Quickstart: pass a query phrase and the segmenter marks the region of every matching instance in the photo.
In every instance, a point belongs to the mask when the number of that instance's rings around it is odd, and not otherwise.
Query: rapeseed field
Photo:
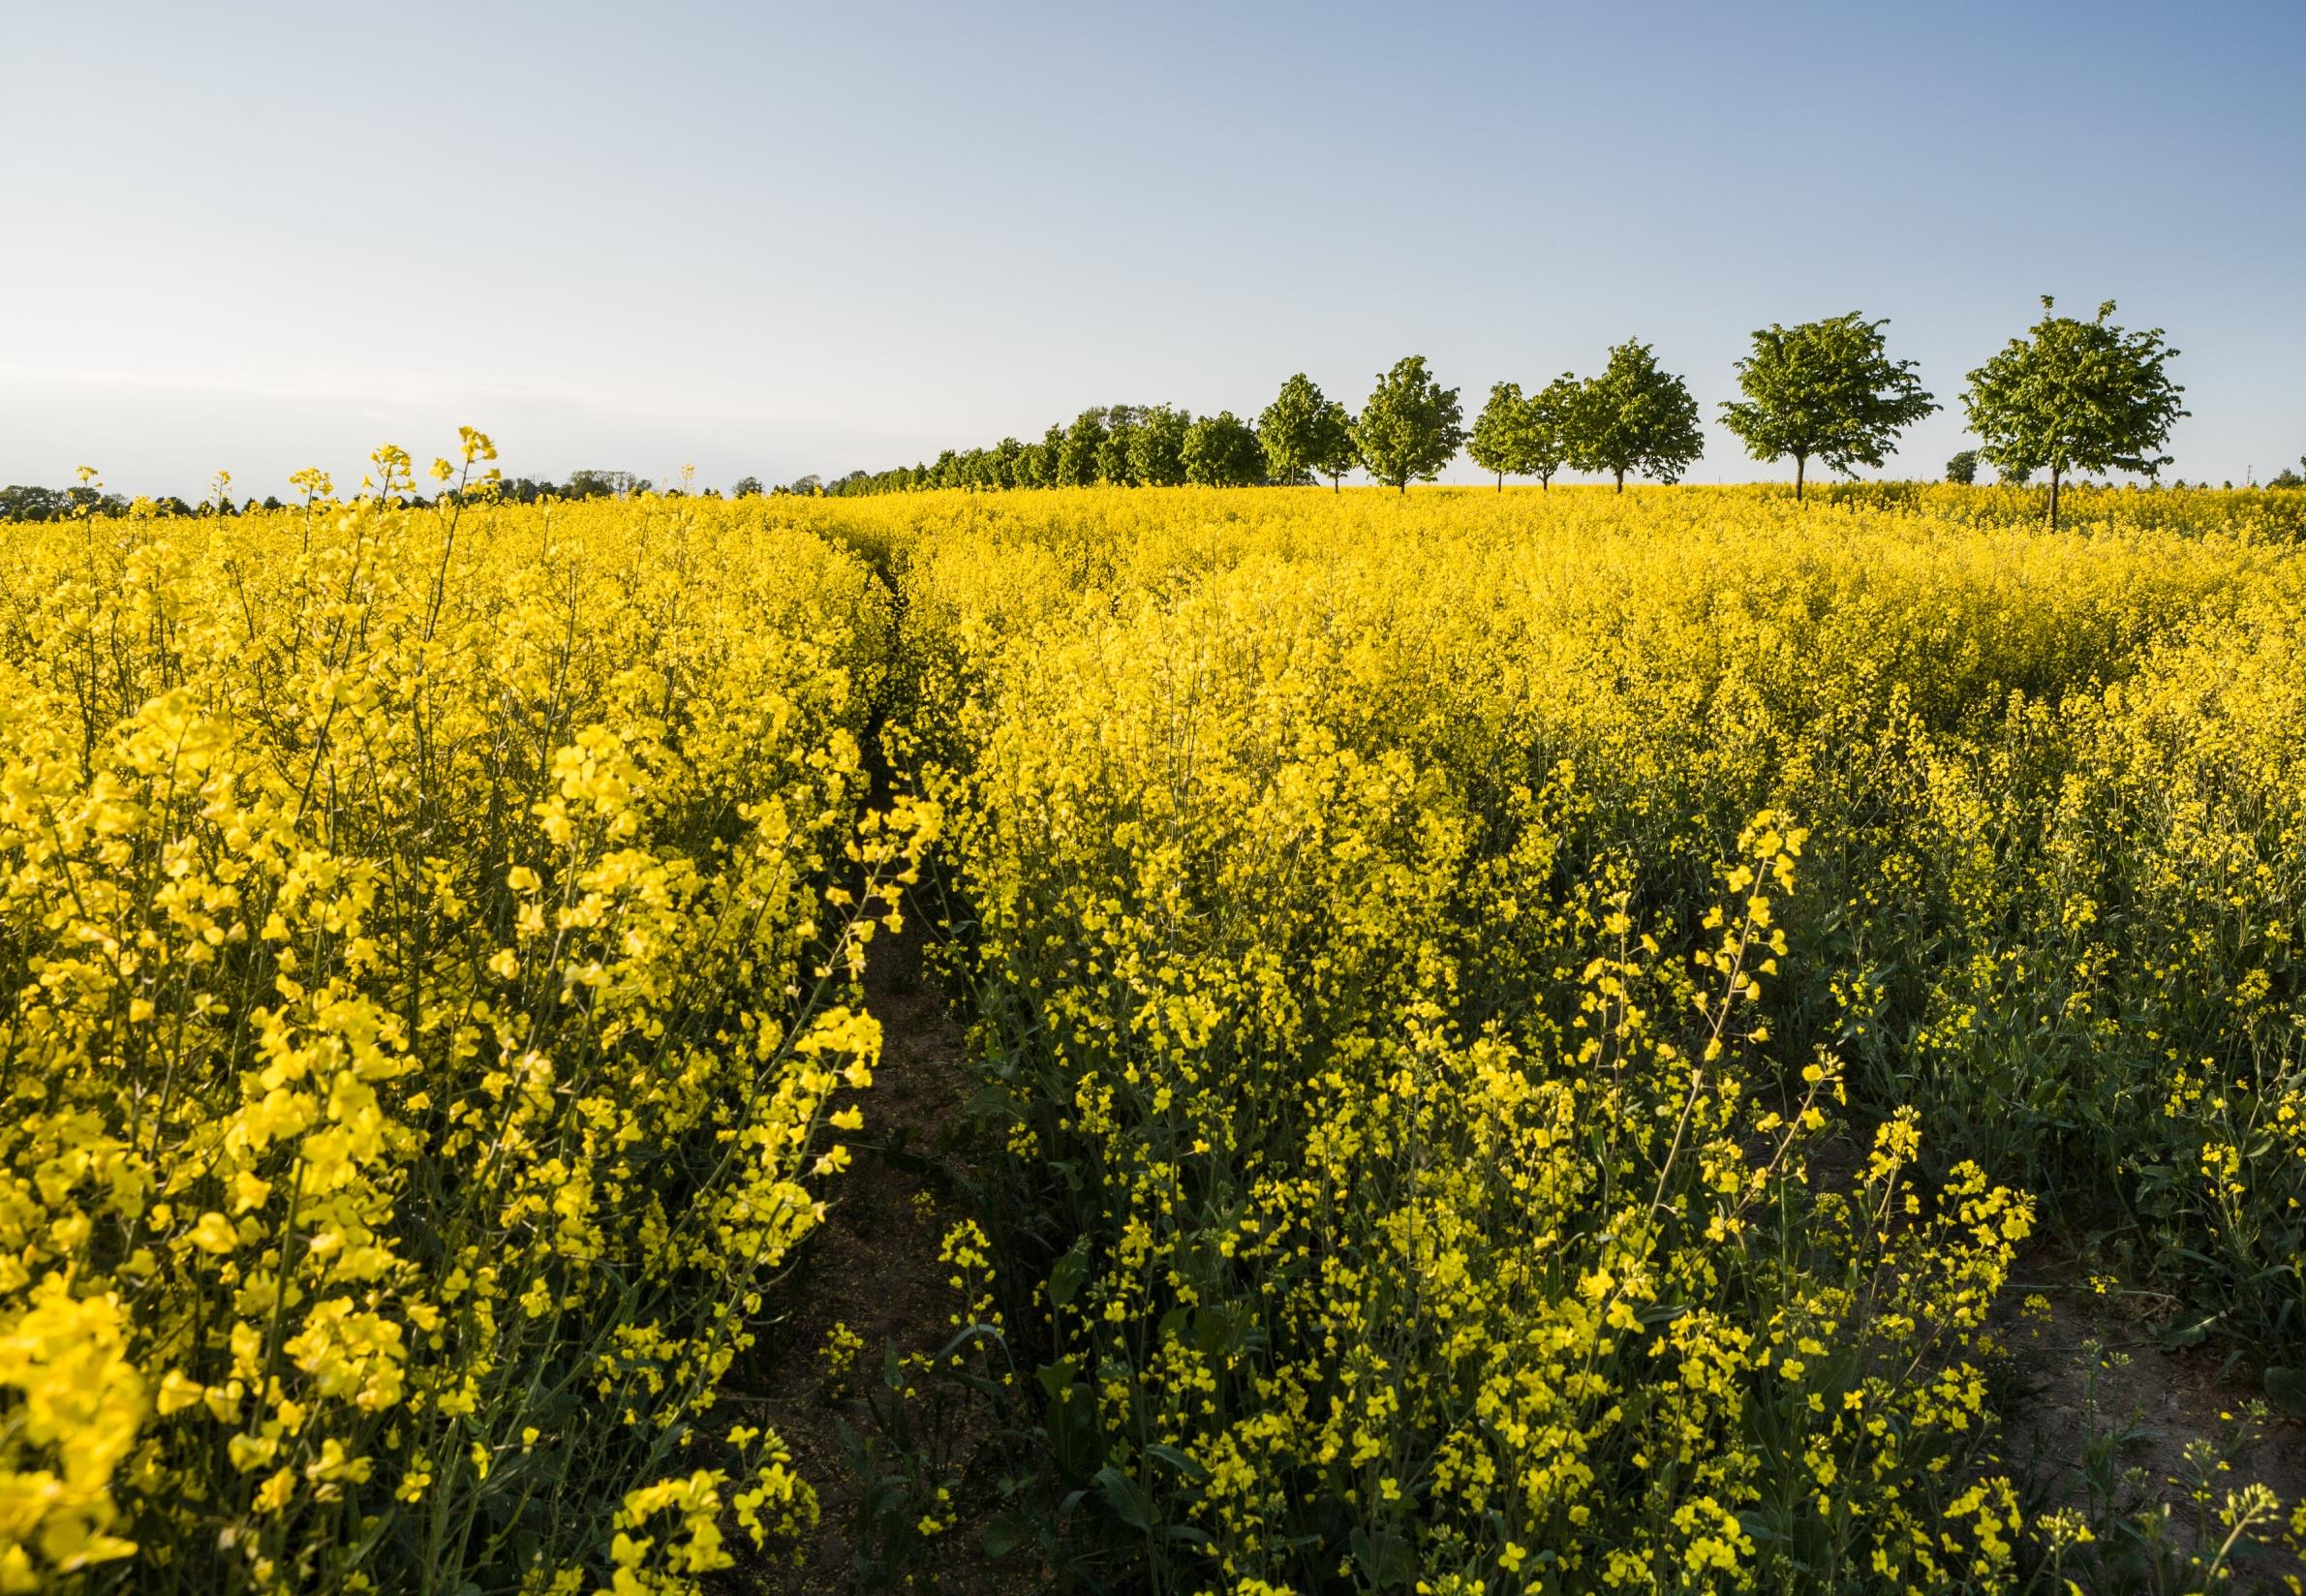
[[[456,494],[411,507],[383,488],[272,512],[68,519],[22,529],[0,554],[0,959],[9,979],[0,1160],[0,1589],[663,1592],[779,1580],[838,1489],[748,1413],[749,1380],[807,1279],[790,1272],[875,1137],[880,1029],[861,979],[877,938],[922,935],[966,1034],[968,1207],[934,1266],[957,1284],[935,1346],[839,1351],[879,1394],[846,1410],[892,1457],[911,1408],[948,1388],[1004,1438],[999,1475],[896,1466],[856,1511],[894,1524],[878,1578],[938,1589],[964,1542],[1028,1585],[1187,1592],[2298,1588],[2306,1506],[2252,1475],[2306,1396],[2306,566],[2265,495],[2073,493],[2057,533],[1998,513],[1993,489],[1789,497],[1766,490],[1120,490],[498,503],[469,433]],[[2198,1439],[2189,1477],[2074,1489],[2025,1458],[2024,1339],[2061,1293],[2147,1304],[2140,1337],[2221,1362],[2233,1429]]]

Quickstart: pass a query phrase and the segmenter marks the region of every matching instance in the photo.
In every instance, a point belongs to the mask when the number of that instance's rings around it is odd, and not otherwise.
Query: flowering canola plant
[[[856,557],[749,507],[666,499],[600,506],[498,506],[477,477],[494,451],[467,433],[464,500],[406,508],[407,457],[384,450],[375,491],[342,504],[310,473],[306,507],[249,515],[74,521],[27,531],[0,553],[0,960],[11,996],[0,1045],[0,1590],[671,1590],[727,1563],[723,1523],[764,1541],[812,1520],[816,1502],[775,1436],[715,1421],[716,1391],[756,1335],[781,1269],[819,1219],[879,1046],[856,975],[936,820],[918,805],[863,814],[862,733],[889,656],[889,599]]]
[[[1753,491],[1351,498],[1285,491],[870,500],[822,514],[894,571],[907,605],[890,755],[949,816],[944,862],[980,1072],[999,1092],[1012,1234],[1038,1273],[1047,1433],[1060,1469],[1110,1514],[1106,1551],[1163,1590],[2019,1589],[2070,1545],[2028,1523],[1993,1397],[1998,1304],[2048,1190],[2109,1196],[2168,1262],[2156,1285],[2217,1307],[2268,1364],[2306,1343],[2298,1199],[2306,1189],[2306,968],[2296,955],[2306,861],[2297,630],[2306,567],[2250,532],[2103,524],[2055,536],[1860,506],[1800,512]],[[2229,1498],[2232,1524],[2278,1527],[2264,1498]]]

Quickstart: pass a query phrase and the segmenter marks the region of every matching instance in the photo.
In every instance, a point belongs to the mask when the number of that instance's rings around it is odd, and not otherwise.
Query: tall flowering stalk
[[[860,562],[766,512],[674,501],[512,510],[487,497],[487,440],[470,433],[441,508],[403,508],[407,457],[384,450],[371,494],[267,515],[70,522],[12,544],[0,568],[0,964],[13,996],[0,1035],[0,1586],[157,1590],[579,1590],[622,1568],[694,1575],[726,1562],[718,1525],[787,1531],[815,1510],[775,1437],[716,1422],[716,1392],[755,1336],[784,1264],[819,1220],[880,1041],[858,1000],[862,953],[937,828],[934,810],[910,805],[866,817],[860,735],[887,660],[888,600]]]

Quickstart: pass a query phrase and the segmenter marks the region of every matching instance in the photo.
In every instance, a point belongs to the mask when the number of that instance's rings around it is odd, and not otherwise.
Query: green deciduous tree
[[[1137,424],[1131,432],[1129,461],[1132,479],[1147,486],[1173,486],[1184,482],[1184,445],[1192,420],[1188,412],[1166,405],[1155,405],[1139,411]]]
[[[1551,477],[1569,462],[1570,442],[1581,385],[1573,374],[1564,373],[1528,400],[1528,418],[1523,436],[1526,450],[1522,467],[1523,474],[1537,476],[1543,489],[1550,489]]]
[[[1181,453],[1186,482],[1218,487],[1245,486],[1260,480],[1265,465],[1264,453],[1251,427],[1227,411],[1193,420],[1185,430]]]
[[[2108,322],[2116,304],[2106,300],[2092,322],[2055,316],[2053,298],[2045,294],[2043,320],[1970,375],[1964,401],[1971,429],[1985,442],[1980,453],[2011,480],[2011,473],[2049,473],[2048,521],[2057,527],[2061,478],[2070,473],[2122,470],[2155,477],[2170,458],[2160,452],[2175,420],[2190,414],[2179,404],[2183,388],[2169,381],[2167,365],[2179,352],[2168,346],[2159,327],[2132,334]]]
[[[1430,480],[1454,457],[1464,439],[1458,390],[1442,388],[1427,371],[1423,355],[1411,355],[1397,362],[1389,373],[1382,374],[1352,428],[1358,461],[1375,479],[1404,492],[1408,480]]]
[[[1097,481],[1097,455],[1106,439],[1105,413],[1100,407],[1082,412],[1062,435],[1057,464],[1056,481],[1060,486],[1088,486]]]
[[[1522,475],[1524,450],[1522,436],[1528,420],[1528,405],[1518,383],[1500,382],[1493,384],[1487,404],[1477,416],[1466,441],[1466,451],[1477,466],[1493,473],[1501,493],[1504,474]]]
[[[1281,485],[1307,482],[1322,466],[1322,448],[1332,417],[1342,418],[1342,407],[1327,400],[1315,384],[1302,371],[1286,381],[1276,398],[1257,418],[1256,431],[1265,453],[1267,479]]]
[[[1964,449],[1952,456],[1946,467],[1946,478],[1950,482],[1965,485],[1975,484],[1980,459],[1977,449]]]
[[[0,489],[0,521],[18,522],[42,522],[63,519],[69,512],[72,501],[64,491],[33,485],[16,484]]]
[[[651,482],[629,472],[592,469],[580,469],[571,473],[566,487],[561,490],[563,498],[587,499],[599,497],[625,497],[648,492],[652,486]]]
[[[1505,383],[1493,385],[1490,401],[1476,420],[1466,446],[1476,463],[1498,475],[1500,490],[1504,475],[1536,476],[1544,488],[1566,461],[1570,419],[1579,385],[1574,377],[1566,373],[1535,395],[1523,396],[1518,384]]]
[[[1105,413],[1105,434],[1095,452],[1095,480],[1116,485],[1130,485],[1136,480],[1131,467],[1132,440],[1141,423],[1141,408],[1125,404],[1109,407]]]
[[[1758,460],[1772,461],[1789,456],[1796,462],[1797,500],[1802,497],[1807,461],[1815,457],[1831,470],[1848,476],[1858,464],[1879,468],[1899,431],[1939,408],[1915,378],[1913,361],[1892,361],[1886,353],[1883,320],[1869,322],[1856,312],[1788,327],[1775,324],[1753,332],[1753,353],[1737,363],[1743,398],[1723,403],[1724,421]]]
[[[1046,440],[1023,445],[1017,458],[1015,477],[1018,488],[1038,488],[1050,485],[1049,478],[1054,452],[1052,445]]]
[[[1358,465],[1358,452],[1354,438],[1352,418],[1341,402],[1333,399],[1324,401],[1314,428],[1309,467],[1316,474],[1331,478],[1334,493],[1341,491],[1341,477]]]
[[[1570,416],[1568,462],[1579,469],[1612,474],[1620,492],[1629,470],[1671,484],[1704,450],[1698,407],[1681,378],[1659,370],[1649,345],[1631,340],[1612,349],[1603,374],[1580,384]]]

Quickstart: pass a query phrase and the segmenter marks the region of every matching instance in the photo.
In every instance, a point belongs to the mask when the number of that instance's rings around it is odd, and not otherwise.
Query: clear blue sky
[[[1253,414],[1296,369],[1356,405],[1377,369],[1417,351],[1476,408],[1492,381],[1595,370],[1608,344],[1637,334],[1692,383],[1709,421],[1699,481],[1767,476],[1712,419],[1751,328],[1856,309],[1880,317],[1949,410],[1914,430],[1892,471],[1935,476],[1959,442],[1962,375],[2037,317],[2037,295],[2168,329],[2193,414],[2172,441],[2182,477],[2262,477],[2306,450],[2306,4],[1855,6],[1851,5],[913,5],[7,6],[0,126],[0,481],[64,482],[85,461],[124,490],[197,493],[219,466],[260,495],[313,462],[349,480],[382,439],[428,459],[468,420],[495,433],[515,475],[619,467],[662,478],[692,461],[702,483],[883,466],[1041,428],[1092,403],[1163,401]]]

